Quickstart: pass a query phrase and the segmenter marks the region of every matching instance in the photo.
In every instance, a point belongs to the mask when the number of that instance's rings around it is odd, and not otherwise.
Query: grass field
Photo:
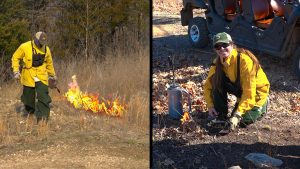
[[[49,122],[36,124],[36,120],[33,114],[26,119],[16,112],[15,108],[21,105],[20,98],[22,91],[22,86],[16,81],[12,80],[0,83],[0,104],[1,108],[0,113],[0,168],[42,168],[46,166],[56,168],[95,168],[117,168],[121,167],[126,168],[148,168],[149,164],[149,81],[150,74],[149,63],[149,47],[136,45],[134,49],[124,52],[117,48],[112,49],[99,59],[95,56],[90,57],[87,61],[84,57],[76,56],[77,59],[68,59],[53,57],[54,65],[58,79],[58,87],[62,93],[58,93],[56,90],[50,90],[50,95],[52,99],[50,117]],[[114,117],[103,114],[97,114],[74,108],[65,98],[64,94],[68,89],[68,85],[72,80],[72,75],[76,75],[78,84],[82,92],[93,93],[99,94],[99,98],[112,99],[121,98],[123,104],[127,106],[123,117]],[[54,162],[49,163],[45,156],[50,156]],[[13,162],[16,157],[18,162]]]

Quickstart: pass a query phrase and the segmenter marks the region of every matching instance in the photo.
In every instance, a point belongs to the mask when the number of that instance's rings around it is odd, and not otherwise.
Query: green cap
[[[218,43],[228,43],[232,42],[232,39],[230,35],[224,32],[223,32],[216,34],[213,38],[213,45],[217,44]]]
[[[46,33],[40,31],[35,34],[35,38],[42,44],[40,45],[45,45],[47,41],[46,37]]]

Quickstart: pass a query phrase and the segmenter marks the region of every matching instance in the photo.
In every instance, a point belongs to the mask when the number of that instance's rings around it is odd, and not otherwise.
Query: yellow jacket
[[[55,76],[55,70],[54,70],[52,58],[50,50],[48,46],[47,46],[45,58],[44,63],[40,66],[36,67],[32,67],[32,45],[33,43],[33,47],[37,53],[41,54],[45,54],[45,47],[39,48],[35,45],[34,41],[29,41],[20,45],[18,49],[15,52],[12,57],[12,66],[13,72],[19,72],[20,64],[21,59],[23,63],[21,75],[21,84],[25,86],[31,87],[35,87],[35,82],[33,78],[36,77],[43,83],[48,86],[48,76]]]
[[[242,95],[239,99],[239,102],[237,110],[242,116],[246,111],[251,110],[254,106],[261,107],[265,103],[269,93],[270,84],[264,72],[261,67],[257,72],[257,76],[255,69],[252,70],[253,66],[253,62],[251,58],[247,54],[241,53],[240,56],[240,79],[242,91]],[[223,70],[225,74],[230,80],[231,82],[235,82],[237,77],[237,55],[238,53],[236,49],[233,49],[230,55],[227,59],[223,64]],[[215,73],[216,67],[212,66],[209,71],[208,77],[204,85],[204,97],[207,103],[207,107],[210,108],[214,107],[213,103],[212,92],[212,81],[211,76]]]

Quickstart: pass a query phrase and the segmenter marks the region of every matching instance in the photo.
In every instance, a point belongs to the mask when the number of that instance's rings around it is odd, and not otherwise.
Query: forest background
[[[114,0],[66,0],[62,1],[58,0],[3,0],[0,4],[0,54],[1,58],[0,63],[0,73],[2,79],[7,79],[10,63],[10,59],[13,53],[21,43],[27,41],[38,31],[45,31],[48,36],[48,42],[53,56],[60,58],[68,58],[85,57],[85,59],[92,57],[101,59],[105,59],[105,52],[115,50],[120,47],[123,52],[128,52],[128,49],[138,49],[138,46],[147,46],[149,43],[149,1],[127,0],[118,1]],[[127,41],[129,36],[134,43]]]

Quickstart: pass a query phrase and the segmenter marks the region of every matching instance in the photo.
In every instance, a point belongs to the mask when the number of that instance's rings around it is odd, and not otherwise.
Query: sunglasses
[[[223,47],[224,48],[226,48],[231,44],[227,43],[219,43],[217,44],[213,47],[217,50],[219,50]]]

